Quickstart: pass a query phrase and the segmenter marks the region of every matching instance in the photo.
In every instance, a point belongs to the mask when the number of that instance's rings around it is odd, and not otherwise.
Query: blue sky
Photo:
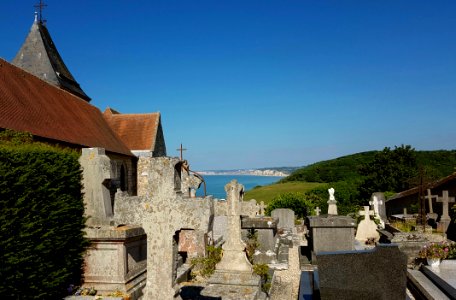
[[[397,0],[375,1],[323,1],[213,0],[209,1],[97,0],[64,1],[48,0],[43,14],[55,43],[68,67],[95,105],[103,110],[108,106],[124,113],[161,112],[168,155],[177,156],[176,150],[181,142],[189,149],[184,154],[194,170],[250,168],[277,166],[299,166],[354,153],[409,143],[418,150],[456,149],[456,1],[405,1]],[[11,61],[23,42],[33,22],[35,1],[3,0],[0,12],[0,57]]]

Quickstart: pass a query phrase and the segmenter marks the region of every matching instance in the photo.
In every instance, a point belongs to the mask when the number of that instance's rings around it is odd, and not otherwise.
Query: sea
[[[231,181],[231,180],[236,179],[240,183],[244,185],[244,191],[250,190],[257,186],[262,186],[271,184],[277,182],[284,177],[270,176],[265,176],[243,175],[204,175],[203,178],[205,179],[207,190],[207,195],[212,195],[216,198],[221,199],[226,199],[226,193],[224,189],[225,185]],[[197,192],[197,196],[203,196],[204,192],[203,183]]]

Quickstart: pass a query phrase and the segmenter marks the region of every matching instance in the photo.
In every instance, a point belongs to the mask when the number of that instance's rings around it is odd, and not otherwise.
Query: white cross
[[[378,217],[379,215],[379,205],[382,205],[383,203],[383,201],[382,200],[378,200],[377,196],[373,196],[373,200],[368,202],[371,205],[373,205],[374,211],[374,212]]]
[[[429,209],[429,213],[433,213],[432,199],[435,198],[436,200],[438,199],[438,195],[433,195],[431,194],[431,190],[429,189],[427,189],[427,195],[423,198],[428,199]]]
[[[370,211],[370,207],[368,206],[364,206],[364,211],[360,211],[359,214],[362,216],[364,216],[364,220],[367,220],[371,218],[369,216],[374,214],[374,212],[372,211]]]
[[[317,216],[319,216],[321,211],[322,210],[318,207],[317,206],[315,210],[314,210]]]
[[[438,197],[437,202],[442,202],[443,205],[442,212],[441,220],[450,220],[449,211],[449,203],[454,202],[455,202],[455,197],[449,197],[448,192],[449,191],[446,190],[442,191],[442,197]]]

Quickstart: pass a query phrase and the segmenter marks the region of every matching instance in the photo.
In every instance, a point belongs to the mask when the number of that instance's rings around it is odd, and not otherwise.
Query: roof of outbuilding
[[[111,108],[107,108],[103,113],[104,117],[111,127],[119,136],[125,144],[131,150],[155,150],[155,143],[160,123],[160,113],[134,114],[121,114]]]
[[[35,20],[25,41],[13,60],[12,63],[17,66],[52,84],[56,85],[68,91],[89,102],[91,100],[85,93],[72,75],[63,61],[46,27],[42,22]]]
[[[52,85],[0,58],[0,128],[4,128],[29,132],[33,135],[86,147],[101,147],[110,152],[133,156],[128,148],[116,134],[107,123],[99,109],[80,98],[66,91]]]
[[[442,185],[449,182],[450,181],[456,179],[456,172],[448,176],[435,181],[430,183],[426,184],[423,189],[432,189],[437,188]],[[418,186],[408,190],[400,192],[395,194],[390,198],[386,201],[390,201],[403,198],[411,195],[418,194],[419,192],[420,187]]]

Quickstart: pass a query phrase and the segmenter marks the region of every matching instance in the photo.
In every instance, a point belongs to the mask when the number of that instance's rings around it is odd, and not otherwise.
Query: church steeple
[[[11,63],[52,84],[57,86],[89,102],[91,100],[85,93],[69,71],[59,53],[48,31],[42,18],[42,10],[46,5],[40,0],[39,4],[35,5],[39,10],[39,14],[35,13],[35,20],[25,41]]]

